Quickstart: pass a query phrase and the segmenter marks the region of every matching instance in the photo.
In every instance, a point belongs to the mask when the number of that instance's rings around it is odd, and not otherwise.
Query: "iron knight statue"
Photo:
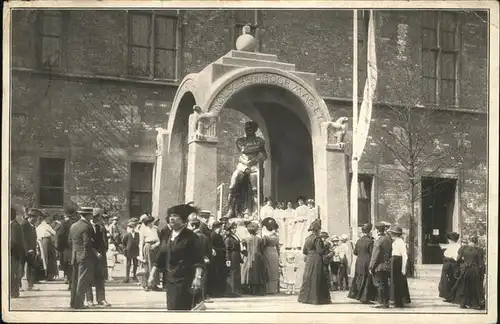
[[[246,136],[236,139],[236,145],[240,153],[236,168],[232,175],[229,190],[229,196],[228,205],[229,209],[226,217],[233,218],[237,216],[237,204],[244,201],[246,189],[245,186],[249,185],[248,200],[246,211],[254,216],[257,210],[259,195],[258,186],[262,186],[263,172],[263,163],[268,157],[265,147],[265,141],[256,135],[256,131],[258,130],[258,126],[256,122],[251,121],[245,123],[245,132]],[[250,209],[248,205],[253,205]]]

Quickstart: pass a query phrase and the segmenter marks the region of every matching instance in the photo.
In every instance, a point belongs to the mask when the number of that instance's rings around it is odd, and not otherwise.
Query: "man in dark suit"
[[[33,209],[28,210],[26,221],[21,224],[23,234],[25,250],[26,250],[26,275],[28,283],[28,290],[35,290],[34,285],[36,281],[36,277],[35,276],[36,272],[35,265],[36,259],[37,237],[35,224],[39,215],[41,215],[40,211]]]
[[[66,209],[64,218],[61,226],[58,231],[56,231],[56,243],[60,258],[61,267],[64,273],[65,278],[68,285],[68,290],[71,290],[72,268],[72,249],[71,245],[69,241],[69,236],[71,225],[76,222],[76,211],[72,206]]]
[[[132,280],[137,282],[138,280],[136,276],[137,269],[138,263],[137,257],[139,256],[139,233],[135,231],[137,223],[133,221],[129,221],[127,225],[129,229],[128,233],[124,236],[122,244],[123,244],[124,252],[126,259],[126,277],[123,282],[128,283],[130,279],[130,269],[133,264],[133,275]]]
[[[92,218],[90,221],[91,226],[92,224],[94,248],[100,256],[93,265],[94,268],[92,272],[93,276],[91,279],[91,283],[86,293],[86,299],[89,306],[94,306],[92,287],[95,287],[96,293],[96,301],[98,306],[110,307],[111,305],[106,301],[105,294],[105,282],[107,278],[107,262],[106,253],[108,249],[108,244],[107,233],[102,216],[102,211],[99,209],[94,209]]]
[[[25,249],[23,239],[23,235],[21,226],[17,220],[17,213],[15,209],[11,207],[10,224],[10,250],[10,298],[19,298],[19,294],[20,288],[19,283],[21,279],[21,265],[25,257]]]
[[[76,309],[88,308],[84,304],[84,300],[85,294],[90,287],[93,274],[94,266],[98,259],[105,257],[95,250],[93,238],[94,238],[94,231],[90,221],[93,215],[93,208],[82,208],[78,213],[81,218],[70,227],[69,240],[72,247],[72,262],[73,268],[70,307]]]
[[[373,274],[375,285],[377,286],[378,300],[378,305],[374,306],[377,308],[388,308],[390,296],[389,289],[390,265],[390,261],[392,253],[392,242],[391,237],[385,234],[386,224],[382,223],[378,223],[374,226],[378,232],[378,238],[374,244],[373,252],[370,260],[369,269],[370,273]]]

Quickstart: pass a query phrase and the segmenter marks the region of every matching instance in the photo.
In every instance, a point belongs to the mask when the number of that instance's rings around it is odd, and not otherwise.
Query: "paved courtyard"
[[[367,305],[362,305],[346,297],[347,292],[331,292],[333,304],[318,306],[301,304],[297,302],[297,296],[283,294],[268,296],[245,296],[238,298],[222,298],[214,299],[208,302],[206,312],[267,312],[271,311],[280,312],[354,312],[358,313],[373,312],[408,312],[431,313],[480,313],[479,311],[459,309],[456,305],[445,303],[437,296],[438,274],[424,274],[426,275],[415,279],[409,279],[409,283],[412,302],[408,308],[384,310],[375,309]],[[104,311],[149,310],[165,309],[166,305],[165,298],[165,292],[144,292],[137,283],[125,284],[121,282],[124,275],[124,259],[116,271],[117,281],[106,283],[106,298],[113,306],[107,309],[97,308],[92,310]],[[61,280],[39,284],[35,287],[40,291],[23,291],[20,298],[11,301],[11,310],[69,311],[69,292],[66,285]]]

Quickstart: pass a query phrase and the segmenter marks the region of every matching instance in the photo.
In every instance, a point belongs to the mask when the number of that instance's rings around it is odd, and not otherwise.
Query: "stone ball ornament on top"
[[[257,47],[257,40],[250,34],[251,30],[251,28],[249,25],[245,25],[242,29],[242,35],[238,37],[237,41],[236,42],[236,48],[238,51],[242,51],[253,52]]]

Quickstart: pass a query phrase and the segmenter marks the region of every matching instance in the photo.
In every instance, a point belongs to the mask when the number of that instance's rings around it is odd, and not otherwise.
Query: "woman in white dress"
[[[292,248],[301,249],[306,237],[308,234],[307,230],[309,226],[309,221],[308,223],[309,217],[310,209],[305,203],[305,199],[302,197],[298,197],[298,206],[295,210],[294,225],[294,233],[292,241]]]
[[[285,244],[284,243],[285,248],[292,248],[292,242],[294,234],[294,224],[295,210],[291,201],[287,202],[287,207],[284,211],[284,219],[285,227],[282,231],[281,229],[281,235],[285,237],[284,238]]]

